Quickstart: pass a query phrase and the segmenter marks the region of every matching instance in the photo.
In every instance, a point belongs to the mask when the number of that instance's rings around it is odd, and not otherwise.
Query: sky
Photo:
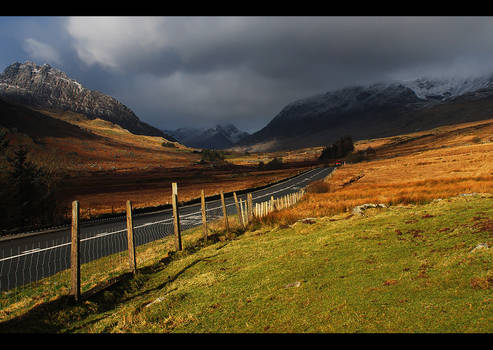
[[[140,119],[160,129],[174,129],[182,127],[212,127],[217,124],[231,123],[245,131],[254,132],[262,128],[289,103],[299,99],[345,87],[394,80],[412,80],[422,77],[462,77],[493,73],[493,17],[267,17],[150,17],[88,17],[9,17],[0,17],[0,72],[14,62],[32,61],[40,65],[47,63],[63,71],[89,89],[100,91],[115,98],[133,110]]]

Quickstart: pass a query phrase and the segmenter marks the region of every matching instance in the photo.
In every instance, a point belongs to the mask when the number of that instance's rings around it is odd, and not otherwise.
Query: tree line
[[[319,160],[334,160],[339,158],[343,158],[354,150],[354,145],[351,136],[344,136],[339,139],[334,143],[327,146],[323,149],[320,156],[319,155]]]
[[[9,141],[5,130],[0,130],[0,214],[2,218],[0,222],[0,233],[14,232],[24,229],[48,225],[59,224],[64,216],[60,211],[57,204],[57,182],[55,174],[38,166],[28,159],[29,151],[23,146],[12,146]]]

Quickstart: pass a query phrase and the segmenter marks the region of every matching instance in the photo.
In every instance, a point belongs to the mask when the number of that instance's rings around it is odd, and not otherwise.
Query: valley
[[[0,323],[0,334],[149,333],[383,333],[493,334],[493,18],[460,16],[108,16],[0,16]]]
[[[50,172],[53,178],[58,180],[58,202],[65,216],[70,212],[70,203],[77,199],[81,204],[81,218],[88,219],[104,214],[114,214],[123,212],[126,200],[132,200],[136,208],[154,207],[169,204],[171,196],[171,181],[179,184],[181,201],[188,201],[198,197],[203,188],[208,195],[216,195],[222,190],[228,192],[266,185],[297,174],[316,165],[317,152],[288,152],[245,155],[238,152],[229,152],[225,155],[227,162],[219,163],[201,163],[200,149],[191,148],[158,136],[136,135],[111,122],[100,119],[90,119],[79,113],[28,108],[24,106],[0,101],[0,105],[3,117],[0,125],[6,128],[12,149],[22,145],[29,151],[28,160]],[[278,169],[263,169],[258,167],[259,162],[267,163],[276,156],[284,156],[286,165]]]
[[[491,249],[483,249],[473,255],[474,246],[492,246],[490,207],[493,188],[493,118],[384,137],[354,141],[354,151],[344,158],[345,164],[335,169],[314,170],[324,175],[308,185],[303,199],[295,205],[254,220],[244,229],[234,228],[232,237],[224,233],[221,220],[211,223],[210,242],[204,243],[201,226],[184,231],[185,252],[175,252],[169,221],[165,237],[139,247],[139,273],[131,280],[126,273],[106,288],[107,270],[126,271],[128,260],[108,257],[84,265],[86,288],[104,288],[77,306],[68,300],[68,270],[52,277],[52,282],[62,286],[54,290],[45,282],[23,294],[10,293],[3,299],[2,326],[8,332],[54,329],[58,332],[72,332],[75,324],[81,332],[201,332],[205,331],[302,332],[365,331],[374,332],[433,331],[482,332],[490,329],[487,316],[491,309],[487,295],[491,286]],[[272,183],[309,169],[331,164],[317,161],[323,146],[268,152],[224,151],[224,162],[201,162],[200,151],[160,137],[133,134],[113,123],[70,112],[65,113],[8,106],[26,121],[14,132],[9,128],[11,142],[30,146],[32,160],[46,167],[50,164],[63,179],[61,183],[65,204],[76,198],[80,201],[82,220],[105,214],[123,214],[125,200],[132,200],[135,209],[157,207],[170,202],[172,182],[178,182],[180,201],[196,199],[204,188],[207,196]],[[107,235],[108,229],[125,231],[122,223],[108,222],[98,230],[87,226],[87,234]],[[28,122],[43,117],[57,128],[57,136]],[[149,228],[148,239],[158,232],[142,217],[137,222],[139,229]],[[355,207],[373,202],[384,207],[356,213]],[[455,301],[441,312],[434,303],[436,298]],[[275,159],[282,159],[282,167],[270,170],[266,165]],[[237,319],[250,320],[252,313],[264,315],[239,327]],[[168,310],[174,314],[171,324],[152,313],[167,315]],[[398,323],[381,323],[382,310]],[[254,281],[260,281],[264,288],[251,290]],[[78,161],[64,161],[71,151]],[[297,304],[294,315],[285,305]],[[352,311],[365,317],[348,318]],[[22,250],[19,255],[38,252]],[[229,197],[231,214],[235,210]]]
[[[478,122],[464,123],[385,138],[362,140],[355,143],[355,149],[345,164],[307,187],[307,194],[295,206],[276,211],[249,224],[246,229],[235,228],[232,239],[215,226],[207,243],[203,239],[202,228],[188,230],[184,236],[188,248],[183,252],[175,252],[171,236],[139,252],[149,260],[132,279],[127,275],[78,305],[68,301],[66,288],[54,295],[42,285],[38,289],[43,292],[8,305],[0,315],[5,332],[15,332],[19,329],[33,331],[105,333],[110,332],[168,333],[179,332],[272,332],[276,333],[321,332],[369,332],[373,333],[430,332],[491,332],[491,259],[492,233],[491,208],[493,185],[493,119]],[[356,212],[356,207],[366,203],[378,203],[383,207]],[[250,154],[235,160],[246,163],[267,156]],[[284,155],[296,158],[294,154],[278,152],[276,156]],[[370,146],[376,152],[363,154]],[[361,151],[361,158],[352,158]]]

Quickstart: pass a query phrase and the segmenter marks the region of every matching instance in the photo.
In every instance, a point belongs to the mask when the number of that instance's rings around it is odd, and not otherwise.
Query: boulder
[[[364,215],[364,211],[367,209],[372,208],[386,208],[386,205],[384,204],[379,204],[368,203],[354,207],[352,211],[354,215],[355,214]]]

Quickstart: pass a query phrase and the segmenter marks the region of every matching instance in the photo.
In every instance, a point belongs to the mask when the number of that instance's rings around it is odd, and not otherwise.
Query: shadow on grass
[[[66,332],[72,322],[86,317],[95,311],[98,313],[104,312],[113,308],[118,304],[117,298],[112,302],[108,302],[108,298],[104,298],[102,292],[108,290],[120,291],[127,286],[130,286],[134,276],[130,273],[126,273],[107,281],[88,291],[81,294],[81,300],[77,303],[72,295],[67,295],[60,296],[55,300],[43,303],[31,309],[24,314],[9,320],[0,323],[0,333],[55,333]],[[88,308],[87,301],[94,303]]]
[[[173,261],[192,254],[206,247],[220,242],[225,243],[216,249],[221,249],[232,240],[246,232],[252,226],[250,225],[246,228],[235,228],[226,233],[222,230],[211,230],[206,241],[202,238],[192,244],[185,246],[181,252],[169,252],[167,256],[154,264],[138,269],[135,275],[129,272],[108,280],[82,294],[80,302],[76,302],[72,296],[68,295],[62,296],[52,301],[43,303],[31,309],[24,314],[9,320],[0,323],[0,333],[69,333],[98,321],[105,317],[101,314],[112,310],[121,304],[136,298],[164,288],[175,280],[187,270],[198,263],[213,257],[217,254],[198,259],[187,265],[172,277],[168,276],[164,282],[150,289],[143,288],[147,280],[154,274],[165,269]],[[147,303],[140,306],[144,307]]]

